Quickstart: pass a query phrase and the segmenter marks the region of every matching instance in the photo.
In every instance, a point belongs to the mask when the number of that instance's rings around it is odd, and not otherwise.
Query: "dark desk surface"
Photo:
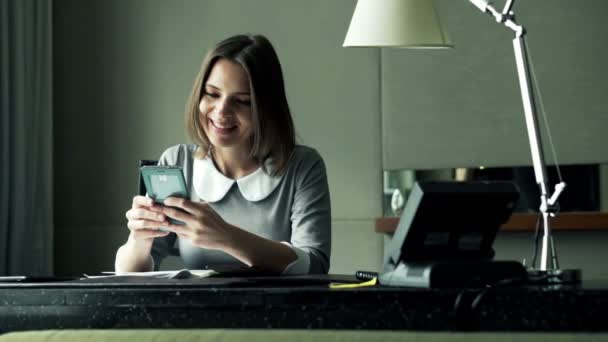
[[[268,328],[431,330],[534,331],[608,331],[608,281],[588,281],[579,286],[545,286],[511,287],[487,289],[480,296],[480,290],[389,288],[380,286],[349,289],[330,289],[327,284],[331,281],[355,281],[351,276],[329,276],[325,277],[240,278],[216,278],[173,280],[156,280],[128,277],[119,280],[100,279],[47,283],[0,283],[0,333],[21,330],[69,328]],[[472,309],[471,304],[477,297],[480,303]]]

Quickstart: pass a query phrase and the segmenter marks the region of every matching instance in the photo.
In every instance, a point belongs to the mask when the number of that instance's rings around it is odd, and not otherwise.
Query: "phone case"
[[[190,198],[188,188],[185,181],[181,167],[177,166],[166,166],[152,165],[150,166],[142,166],[140,169],[141,174],[146,190],[148,197],[152,198],[156,203],[163,204],[164,200],[169,197],[177,197],[189,199]],[[176,224],[184,224],[181,221],[169,218],[169,222]],[[161,227],[160,230],[166,231],[167,230]]]
[[[161,166],[156,165],[152,166],[145,166],[141,167],[141,173],[148,196],[158,203],[162,204],[165,199],[169,197],[177,197],[189,199],[189,192],[182,172],[182,168],[178,166]]]

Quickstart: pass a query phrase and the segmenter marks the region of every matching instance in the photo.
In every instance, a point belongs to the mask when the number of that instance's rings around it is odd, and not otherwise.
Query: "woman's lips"
[[[218,124],[214,121],[210,119],[209,120],[210,124],[213,128],[214,131],[220,134],[227,134],[232,133],[235,129],[236,131],[237,126],[235,125],[227,124],[229,125],[223,124]]]

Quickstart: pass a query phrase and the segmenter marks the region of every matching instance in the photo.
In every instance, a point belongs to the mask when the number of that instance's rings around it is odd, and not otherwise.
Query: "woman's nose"
[[[221,98],[217,100],[215,111],[219,114],[226,115],[224,114],[229,114],[231,110],[230,101],[226,98]]]

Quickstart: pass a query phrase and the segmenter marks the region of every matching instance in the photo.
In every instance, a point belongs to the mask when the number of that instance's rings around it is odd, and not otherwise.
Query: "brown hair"
[[[188,134],[192,141],[200,146],[195,157],[201,158],[209,154],[212,146],[201,124],[199,106],[204,90],[204,86],[215,63],[220,59],[224,58],[237,63],[242,66],[248,75],[250,84],[253,131],[253,141],[250,156],[256,159],[262,165],[268,158],[272,158],[274,165],[274,174],[282,174],[285,170],[290,155],[295,145],[295,131],[285,92],[281,67],[277,54],[268,39],[260,35],[236,35],[223,40],[207,53],[195,82],[186,106],[186,126]]]

